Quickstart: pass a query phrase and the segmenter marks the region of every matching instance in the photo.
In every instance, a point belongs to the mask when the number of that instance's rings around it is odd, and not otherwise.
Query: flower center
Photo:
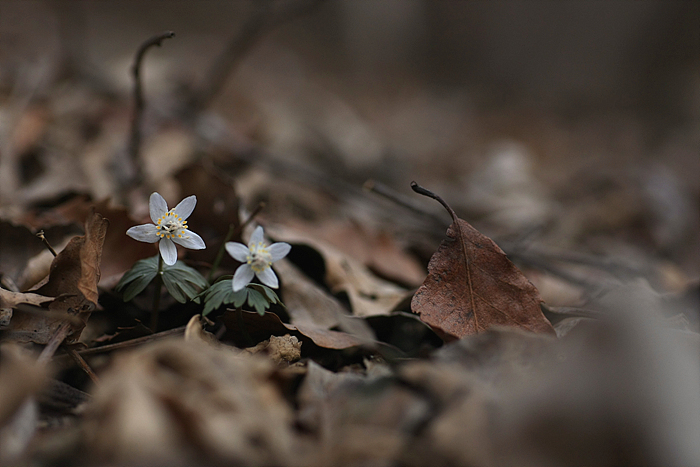
[[[157,230],[156,234],[161,238],[165,238],[169,239],[176,238],[189,238],[189,235],[184,235],[187,228],[187,221],[185,221],[171,210],[158,219],[156,226]]]
[[[266,244],[260,241],[259,243],[249,245],[249,250],[250,252],[247,256],[247,263],[255,273],[260,273],[272,265],[272,258]]]

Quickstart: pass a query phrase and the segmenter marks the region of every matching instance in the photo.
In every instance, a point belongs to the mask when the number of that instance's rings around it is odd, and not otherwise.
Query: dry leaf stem
[[[49,251],[51,252],[54,257],[58,256],[57,255],[56,251],[54,250],[46,238],[43,230],[40,230],[36,235],[44,244]]]
[[[430,219],[438,225],[442,226],[444,222],[443,218],[432,212],[431,212],[420,206],[411,199],[382,183],[372,179],[368,179],[364,184],[362,189],[376,194],[412,212]]]

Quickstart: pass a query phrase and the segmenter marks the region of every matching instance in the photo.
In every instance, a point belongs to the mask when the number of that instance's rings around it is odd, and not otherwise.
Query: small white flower
[[[277,261],[285,257],[291,249],[291,245],[283,242],[274,243],[268,246],[264,241],[264,235],[262,226],[258,226],[251,235],[248,246],[235,242],[227,242],[225,246],[228,253],[235,259],[243,263],[236,271],[233,278],[232,284],[234,293],[241,290],[256,276],[264,284],[272,288],[277,288],[279,284],[277,277],[271,267],[272,263]]]
[[[196,203],[196,196],[192,195],[182,200],[175,208],[168,210],[167,203],[159,193],[155,192],[150,196],[149,203],[150,216],[154,224],[145,224],[132,227],[126,233],[131,237],[139,241],[150,243],[159,242],[159,251],[166,265],[174,265],[177,260],[177,251],[175,243],[189,249],[206,249],[205,243],[200,236],[188,229],[186,220],[194,210]]]

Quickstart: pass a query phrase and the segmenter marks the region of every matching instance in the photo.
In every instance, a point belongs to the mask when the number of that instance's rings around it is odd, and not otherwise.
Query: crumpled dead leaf
[[[412,299],[411,308],[421,319],[443,335],[443,339],[450,340],[481,332],[495,325],[517,326],[522,329],[537,332],[554,333],[553,328],[540,309],[541,298],[537,290],[492,240],[479,232],[464,220],[458,218],[455,212],[438,196],[412,182],[414,191],[439,201],[452,216],[453,222],[447,232],[447,236],[431,259],[428,267],[429,275]]]
[[[98,302],[98,292],[97,287],[100,277],[100,265],[104,241],[109,222],[102,215],[94,213],[86,219],[84,236],[74,237],[62,251],[57,255],[52,264],[48,282],[36,291],[43,295],[56,297],[60,295],[81,295],[87,300],[94,304]]]
[[[334,297],[320,287],[313,281],[305,276],[296,266],[285,258],[275,263],[275,268],[282,278],[285,304],[293,326],[323,347],[332,348],[345,348],[336,346],[330,342],[342,341],[344,346],[353,346],[362,343],[370,345],[376,341],[373,331],[364,320],[357,319],[349,315],[345,307]],[[335,327],[344,332],[327,331]]]
[[[94,213],[87,219],[85,236],[75,236],[53,261],[47,282],[35,291],[39,295],[47,297],[55,297],[49,305],[49,313],[42,313],[40,309],[30,312],[17,310],[8,327],[9,336],[21,342],[32,342],[46,345],[64,323],[68,323],[70,327],[66,340],[71,343],[77,340],[98,300],[97,286],[100,276],[99,268],[104,240],[108,223],[101,215]]]
[[[112,288],[121,277],[136,261],[155,255],[157,251],[152,244],[134,241],[124,234],[127,229],[138,222],[129,216],[127,209],[121,206],[116,206],[107,198],[97,202],[92,201],[89,196],[76,196],[56,207],[39,215],[27,215],[25,221],[34,228],[46,228],[50,226],[75,224],[83,226],[94,212],[98,213],[109,220],[110,228],[105,235],[101,265],[100,286],[106,288]]]
[[[122,465],[284,465],[291,456],[294,436],[292,430],[292,411],[273,381],[275,366],[268,358],[253,356],[238,356],[224,349],[218,349],[200,342],[171,339],[152,344],[135,351],[119,355],[110,369],[103,374],[86,417],[84,428],[88,455],[97,463],[107,462]]]

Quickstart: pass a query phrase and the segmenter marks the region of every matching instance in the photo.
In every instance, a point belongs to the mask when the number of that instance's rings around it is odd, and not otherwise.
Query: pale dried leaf
[[[45,303],[54,300],[54,297],[48,297],[33,293],[27,293],[13,292],[0,288],[0,308],[13,308],[22,303],[40,306]]]

